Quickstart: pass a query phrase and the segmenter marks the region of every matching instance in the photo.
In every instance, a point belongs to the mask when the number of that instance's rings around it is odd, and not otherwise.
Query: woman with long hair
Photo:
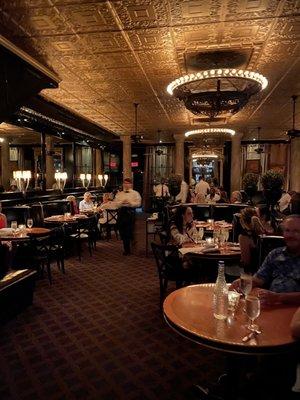
[[[185,206],[179,206],[176,210],[174,215],[171,221],[170,227],[170,231],[172,242],[177,245],[181,245],[187,242],[194,242],[193,236],[197,235],[197,230],[193,220],[193,212],[191,207]]]

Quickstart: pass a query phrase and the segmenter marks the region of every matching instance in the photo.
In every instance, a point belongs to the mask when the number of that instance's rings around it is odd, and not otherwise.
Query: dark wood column
[[[73,167],[73,178],[72,176],[73,183],[73,187],[76,187],[76,175],[77,171],[76,156],[76,144],[74,141],[72,144]]]
[[[42,133],[41,134],[41,178],[42,190],[46,190],[46,136],[44,132]]]

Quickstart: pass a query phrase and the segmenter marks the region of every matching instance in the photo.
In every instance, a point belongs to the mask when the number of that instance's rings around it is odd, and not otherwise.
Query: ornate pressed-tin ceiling
[[[208,122],[191,114],[179,101],[167,94],[165,86],[177,77],[201,68],[206,69],[225,63],[230,67],[239,67],[260,72],[268,78],[269,86],[264,92],[253,97],[245,108],[234,116],[222,119],[222,125],[217,119],[211,126],[224,126],[245,132],[245,137],[250,138],[255,134],[257,126],[262,126],[262,136],[273,138],[283,137],[285,131],[291,127],[292,104],[290,99],[293,94],[300,94],[300,64],[299,60],[300,16],[300,0],[123,0],[100,1],[86,0],[2,0],[0,4],[0,25],[1,33],[55,72],[62,80],[58,89],[44,90],[43,95],[109,130],[119,134],[134,133],[134,102],[139,102],[139,132],[149,137],[155,137],[158,129],[168,138],[174,133],[182,133],[191,129],[207,127]]]

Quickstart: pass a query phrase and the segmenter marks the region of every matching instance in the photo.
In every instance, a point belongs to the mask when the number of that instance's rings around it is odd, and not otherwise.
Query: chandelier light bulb
[[[233,78],[239,78],[257,82],[260,86],[261,91],[266,88],[268,84],[268,80],[262,75],[256,72],[245,70],[241,70],[231,69],[225,68],[227,69],[219,69],[217,70],[213,69],[201,72],[201,73],[186,75],[182,77],[176,79],[167,86],[167,92],[172,95],[175,89],[183,84],[187,82],[193,82],[198,80],[215,78],[216,74],[219,77],[224,77],[228,75]]]
[[[229,134],[232,136],[236,135],[235,134],[235,130],[226,128],[208,128],[204,129],[198,129],[186,132],[185,135],[185,137],[189,137],[190,136],[200,134]]]

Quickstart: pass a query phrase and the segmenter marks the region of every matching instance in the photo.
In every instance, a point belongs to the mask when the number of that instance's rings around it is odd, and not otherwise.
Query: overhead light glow
[[[226,128],[209,128],[205,129],[198,129],[186,132],[184,137],[188,137],[192,135],[201,134],[219,134],[217,133],[229,134],[232,136],[236,135],[235,134],[235,130]]]

